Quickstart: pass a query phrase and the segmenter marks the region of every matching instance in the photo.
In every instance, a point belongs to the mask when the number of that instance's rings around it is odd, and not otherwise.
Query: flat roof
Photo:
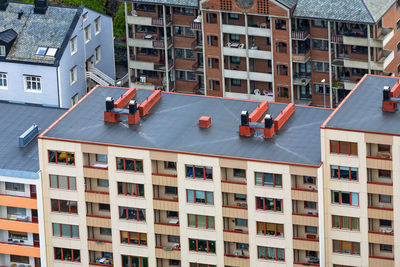
[[[31,141],[26,147],[20,148],[18,137],[34,124],[38,125],[39,133],[43,132],[47,128],[67,110],[65,109],[53,108],[36,105],[26,104],[16,104],[5,102],[0,102],[0,124],[1,128],[0,133],[0,175],[3,175],[7,173],[13,173],[13,171],[28,172],[39,172],[39,163],[37,138]]]
[[[139,124],[128,126],[127,116],[122,116],[120,122],[114,123],[104,122],[105,100],[109,95],[116,100],[128,89],[113,87],[97,87],[84,97],[78,105],[72,108],[54,125],[44,133],[43,138],[53,138],[65,140],[89,142],[149,149],[198,154],[202,155],[285,163],[319,166],[321,161],[320,148],[320,126],[331,113],[331,109],[296,106],[295,112],[279,132],[272,139],[264,139],[262,129],[257,136],[249,137],[239,136],[240,115],[242,110],[248,110],[250,114],[261,102],[182,94],[162,92],[162,97],[155,105],[147,116],[141,118]],[[288,104],[269,103],[269,113],[276,117]],[[207,129],[199,128],[198,121],[201,116],[211,116],[211,127]],[[138,89],[135,99],[140,103],[155,91]]]
[[[358,84],[333,114],[331,118],[325,122],[325,128],[332,128],[368,132],[391,134],[400,135],[400,110],[393,113],[382,111],[383,89],[384,86],[390,86],[391,89],[400,79],[394,77],[390,77],[370,75],[366,75]]]

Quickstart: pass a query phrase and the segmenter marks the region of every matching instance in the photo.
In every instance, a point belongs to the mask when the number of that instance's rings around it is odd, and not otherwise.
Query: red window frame
[[[185,165],[185,177],[188,179],[202,179],[202,178],[195,177],[195,167],[199,168],[203,168],[203,176],[203,180],[213,180],[213,169],[212,167],[204,166],[193,165],[187,164],[189,165]],[[189,168],[191,165],[192,169],[193,177],[190,177],[186,176],[188,166]],[[206,168],[210,168],[211,170],[211,179],[207,179],[206,176]]]
[[[336,215],[332,215],[331,220],[332,218],[332,228],[337,229],[342,229],[354,231],[360,231],[360,229],[353,229],[353,219],[360,219],[356,217],[342,216]],[[342,225],[342,219],[343,217],[347,217],[350,218],[350,228],[343,228]],[[339,227],[334,227],[333,220],[333,216],[335,216],[339,217]],[[358,224],[360,227],[360,222]]]
[[[143,166],[143,160],[135,159],[128,158],[116,157],[116,169],[120,171],[135,172],[143,173],[143,171],[138,171],[137,168],[137,161],[138,161],[142,162],[142,166]],[[126,167],[126,160],[129,160],[134,161],[134,170],[127,170]],[[123,161],[123,169],[118,169],[118,159],[122,159]]]
[[[278,212],[283,213],[283,199],[278,199],[281,200],[281,211],[277,211],[277,207],[276,203],[277,199],[275,198],[273,198],[274,202],[274,210],[267,210],[266,207],[266,199],[268,198],[260,197],[256,197],[256,210],[262,210],[272,212]],[[259,198],[263,199],[263,208],[261,209],[257,208],[257,198]]]
[[[390,195],[386,195],[389,196],[390,200],[390,202],[382,201],[381,202],[382,197],[381,199],[382,195],[380,193],[379,196],[379,202],[382,203],[391,204],[392,202],[392,196]]]
[[[274,248],[272,247],[267,247],[261,246],[257,246],[257,258],[259,259],[270,260],[274,260],[272,259],[268,259],[267,254],[267,248]],[[264,253],[265,257],[260,257],[259,251],[259,247],[265,248],[264,249]],[[279,248],[275,248],[276,250],[275,254],[276,256],[275,261],[285,262],[285,260],[281,261],[283,260],[278,260],[278,250]],[[286,260],[285,250],[284,248],[280,248],[282,249],[283,249],[284,253],[284,257]]]
[[[57,200],[58,204],[58,211],[51,209],[52,212],[64,213],[71,214],[78,214],[78,205],[76,205],[77,212],[76,213],[72,213],[71,210],[71,202],[76,202],[76,204],[78,204],[77,201],[66,200],[52,199],[50,200]],[[60,203],[60,201],[68,201],[68,206],[69,212],[61,212]]]
[[[210,228],[209,226],[209,222],[208,221],[209,217],[214,217],[214,216],[201,215],[191,214],[187,214],[188,220],[188,227],[192,228],[207,229],[215,229],[215,217],[214,219],[214,228]],[[206,228],[199,228],[198,225],[198,216],[202,216],[206,217]],[[195,226],[193,227],[194,226],[189,226],[189,215],[194,215],[195,217]]]
[[[334,140],[330,140],[330,153],[337,154],[344,154],[350,156],[358,156],[358,144],[355,142],[338,141]],[[332,149],[332,142],[337,142],[338,150],[338,152],[333,152]],[[347,152],[341,151],[340,148],[342,143],[347,143]],[[356,149],[355,154],[351,154],[351,144],[356,144]]]
[[[128,255],[121,255],[121,262],[123,262],[123,257],[125,257],[123,256],[128,257],[129,267],[132,267],[132,259],[130,258],[138,258],[139,260],[139,267],[143,267],[142,263],[142,259],[147,257],[134,256]]]
[[[317,203],[316,202],[308,201],[304,201],[304,208],[307,209],[311,209],[316,210],[317,208]],[[311,203],[309,202],[315,203],[315,207],[309,207],[308,208],[307,203]]]
[[[121,244],[135,245],[142,246],[147,246],[147,241],[146,244],[141,244],[141,235],[146,235],[146,242],[147,240],[147,233],[134,232],[124,231],[120,231],[120,240]],[[137,244],[133,243],[130,243],[131,235],[132,234],[138,234],[138,238],[137,242],[138,242]],[[127,243],[123,243],[122,240],[122,233],[124,232],[128,233],[128,238]]]
[[[173,168],[169,168],[167,164],[168,162],[172,162],[173,161],[164,161],[164,169],[169,170],[176,170],[176,166],[176,162],[173,162],[175,165],[175,167]]]
[[[275,188],[275,187],[278,188],[282,188],[283,186],[283,181],[282,174],[277,174],[281,176],[281,184],[282,182],[281,186],[276,186],[276,180],[275,175],[278,175],[274,173],[269,173],[267,174],[272,174],[273,176],[273,183],[272,187]],[[257,185],[256,182],[256,178],[255,181],[255,185],[258,186],[270,187],[272,186],[265,185],[265,174],[267,173],[261,172],[255,172],[254,176],[255,178],[257,173],[262,173],[262,183],[261,185]]]
[[[186,191],[187,203],[199,204],[208,205],[214,205],[214,192],[210,191],[196,190],[191,189],[187,189]],[[205,194],[205,203],[200,202],[196,202],[196,192],[199,191],[206,193]],[[188,190],[192,190],[194,193],[194,202],[189,202],[188,197]],[[212,204],[207,203],[207,192],[211,192],[213,195],[213,199]]]
[[[260,222],[263,223],[264,229],[264,231],[262,235],[266,236],[270,236],[272,235],[267,235],[267,229],[266,231],[267,227],[267,223],[272,224],[275,226],[275,232],[274,236],[278,237],[282,237],[283,238],[285,234],[284,233],[284,224],[271,223],[267,222]],[[277,227],[278,225],[282,225],[283,229],[283,236],[278,236]]]
[[[146,222],[146,213],[145,209],[135,208],[119,206],[119,213],[121,208],[127,209],[126,210],[126,218],[120,218],[120,220],[136,221],[139,222]],[[136,220],[132,219],[129,219],[128,213],[128,209],[136,209],[136,215],[137,213],[136,218],[137,216]],[[145,212],[145,216],[144,220],[139,220],[140,216],[139,215],[139,210],[144,210]]]
[[[189,251],[192,251],[199,252],[199,245],[198,242],[199,244],[199,239],[190,238],[188,239],[189,243]],[[216,254],[216,252],[210,252],[210,248],[209,241],[214,242],[214,246],[216,242],[217,241],[211,240],[203,240],[202,238],[202,241],[206,241],[207,247],[207,252],[205,253],[212,254]],[[190,247],[190,239],[195,240],[196,242],[196,250],[191,250]],[[216,247],[215,245],[215,249],[216,251]],[[200,252],[204,252],[202,251],[200,251]]]
[[[69,239],[70,238],[76,239],[79,239],[79,225],[69,225],[70,227],[70,235]],[[67,225],[69,224],[53,223],[52,224],[52,225],[57,224],[59,225],[60,231],[59,229],[60,235],[61,236],[55,236],[54,229],[54,225],[52,228],[53,236],[58,237],[60,237],[67,238],[69,237],[63,235],[62,232],[62,225]],[[77,226],[78,228],[78,237],[73,237],[72,234],[72,226]]]
[[[355,167],[342,166],[336,165],[330,165],[331,177],[331,179],[338,180],[350,181],[357,182],[359,181],[359,169]],[[349,179],[341,178],[340,173],[340,169],[341,167],[345,167],[349,169]],[[351,173],[352,169],[357,169],[357,180],[353,180],[351,177]],[[336,178],[333,177],[333,166],[339,167],[338,168],[338,177]]]
[[[49,173],[49,180],[50,188],[56,189],[60,189],[59,184],[59,176],[61,175],[54,175],[52,174],[50,175]],[[68,189],[61,188],[64,190],[70,190],[75,191],[78,189],[74,188],[76,189],[71,189],[70,186],[70,178],[71,178],[75,179],[75,185],[76,187],[76,177],[72,176],[66,176],[67,178]],[[57,187],[51,187],[51,176],[52,175],[57,177]]]
[[[340,254],[355,255],[361,255],[361,251],[360,244],[359,242],[348,241],[338,240],[332,240],[332,247],[333,251],[331,252]],[[347,253],[343,253],[342,250],[343,246],[343,242],[347,242],[351,243],[351,247],[350,254]],[[354,243],[359,243],[360,253],[358,254],[354,254],[354,246],[353,248]],[[340,246],[339,248],[340,252],[335,252],[334,249],[334,241],[339,241]]]
[[[119,191],[118,188],[119,184],[121,183],[123,185],[125,193],[123,194],[118,193],[118,195],[120,195],[132,197],[137,197],[144,198],[145,196],[144,188],[144,184],[130,183],[122,182],[118,182],[117,185],[117,192]],[[128,195],[127,192],[127,184],[134,184],[135,186],[135,195]],[[138,185],[143,185],[143,196],[139,196],[138,194],[139,190],[138,189]]]
[[[48,162],[51,164],[56,164],[75,166],[75,160],[71,165],[68,161],[68,155],[71,154],[72,154],[75,159],[75,157],[74,152],[70,152],[54,150],[48,150]],[[58,160],[57,153],[66,153],[66,160],[65,164],[58,163]],[[56,156],[55,157],[55,162],[51,162],[50,159],[50,152],[54,152]]]
[[[331,203],[334,204],[350,206],[353,206],[358,207],[359,205],[360,204],[356,205],[353,205],[352,202],[352,194],[358,194],[359,197],[359,194],[357,192],[340,191],[336,190],[332,190],[331,197]],[[349,201],[350,199],[350,203],[348,204],[343,204],[342,201],[342,194],[344,192],[344,193],[348,193],[350,194]],[[334,192],[338,192],[339,194],[339,203],[333,202],[333,194]],[[359,204],[359,201],[358,202]]]
[[[80,250],[76,249],[63,248],[59,248],[59,247],[57,248],[61,249],[61,259],[57,259],[55,258],[56,252],[56,248],[58,247],[54,247],[54,259],[58,261],[62,261],[75,262],[81,262],[81,255]],[[71,260],[65,260],[64,257],[64,250],[71,250]],[[80,257],[79,261],[74,261],[74,255],[73,251],[75,250],[78,250],[80,255]]]

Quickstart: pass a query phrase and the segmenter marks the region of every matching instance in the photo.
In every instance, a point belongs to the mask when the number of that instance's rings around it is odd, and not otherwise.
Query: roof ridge
[[[376,22],[374,18],[367,5],[364,1],[366,0],[361,0],[362,3],[366,9],[368,13],[372,19],[372,21]]]

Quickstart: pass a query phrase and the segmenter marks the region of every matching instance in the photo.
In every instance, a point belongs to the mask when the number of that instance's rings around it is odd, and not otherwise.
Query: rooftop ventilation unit
[[[207,116],[201,116],[199,119],[199,127],[202,128],[209,128],[211,125],[211,117]]]
[[[19,147],[21,147],[22,148],[27,146],[39,133],[38,126],[35,124],[33,124],[30,128],[26,130],[23,134],[19,136]]]
[[[389,86],[384,86],[383,91],[382,110],[383,111],[391,112],[395,112],[400,101],[399,94],[400,96],[400,80],[398,80],[396,84],[395,84],[391,90]]]
[[[9,0],[0,0],[0,11],[5,11],[7,9],[9,2]]]
[[[48,6],[48,4],[47,0],[35,0],[34,3],[34,13],[37,14],[45,14],[47,10]]]

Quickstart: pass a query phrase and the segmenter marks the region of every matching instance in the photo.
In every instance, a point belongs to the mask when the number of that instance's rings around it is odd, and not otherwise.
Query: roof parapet
[[[144,116],[148,114],[149,110],[161,99],[161,90],[156,90],[156,91],[141,104],[140,104],[139,108],[140,116]]]
[[[131,99],[135,97],[136,93],[136,88],[131,88],[125,93],[114,103],[114,107],[117,108],[124,108],[131,100]]]
[[[261,117],[268,109],[268,102],[266,101],[264,101],[250,114],[249,119],[250,122],[257,122]]]
[[[399,99],[400,91],[400,80],[397,80],[397,82],[393,87],[391,90],[389,86],[384,86],[383,91],[382,111],[393,112],[397,111],[397,106],[400,102],[400,97]]]

